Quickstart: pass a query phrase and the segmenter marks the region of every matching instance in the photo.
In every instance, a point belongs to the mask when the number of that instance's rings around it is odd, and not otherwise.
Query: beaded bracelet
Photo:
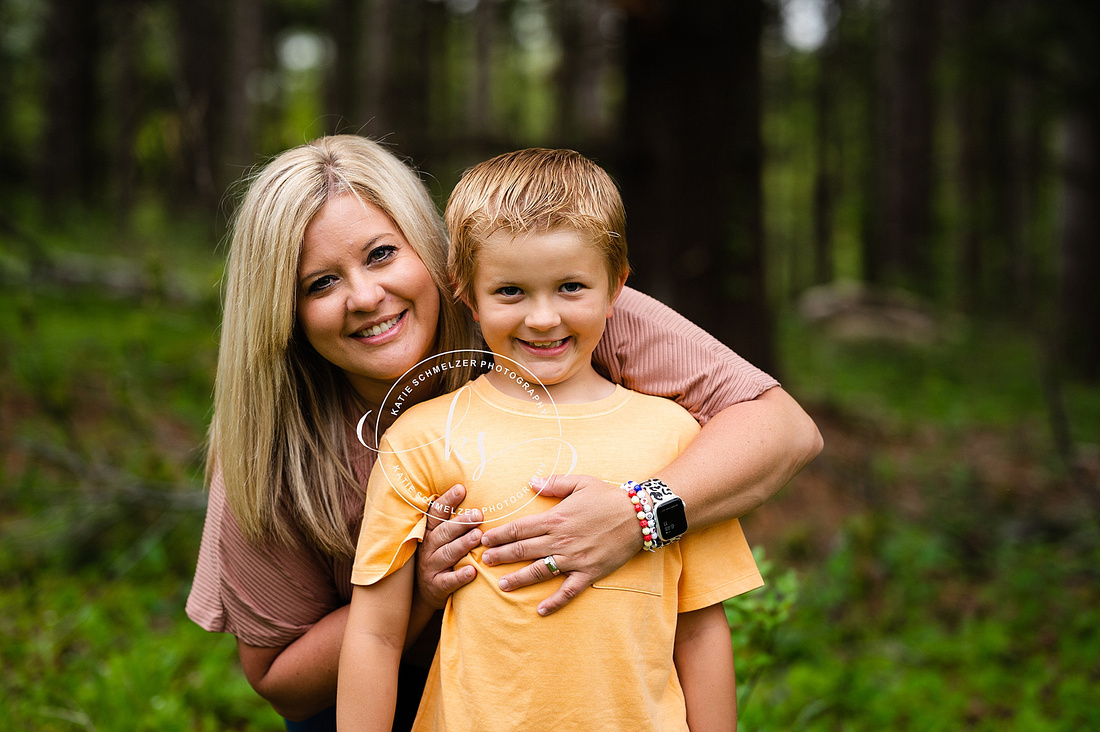
[[[656,548],[655,538],[651,525],[654,519],[648,493],[634,481],[628,481],[619,487],[627,492],[635,508],[642,534],[643,542],[643,547],[646,551],[655,552]]]

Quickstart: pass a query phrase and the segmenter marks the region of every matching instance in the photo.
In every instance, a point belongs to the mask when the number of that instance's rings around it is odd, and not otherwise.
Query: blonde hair
[[[446,235],[433,202],[416,174],[380,144],[359,136],[345,135],[323,138],[281,153],[247,179],[248,188],[234,218],[229,260],[225,278],[224,309],[207,464],[208,482],[217,464],[221,469],[230,506],[246,538],[256,543],[267,539],[290,540],[296,527],[307,541],[329,555],[352,554],[355,540],[349,535],[344,507],[349,488],[362,492],[351,468],[347,434],[356,408],[362,406],[340,370],[317,354],[297,328],[296,317],[297,269],[307,226],[330,198],[347,192],[377,206],[391,218],[423,262],[441,292],[448,292]],[[436,345],[439,350],[478,347],[474,327],[467,311],[448,297],[442,297]],[[472,375],[456,369],[442,386],[450,391],[466,382]]]
[[[444,214],[451,241],[448,271],[457,296],[470,301],[477,254],[488,237],[500,229],[516,234],[529,231],[541,232],[562,227],[572,228],[590,237],[605,259],[612,293],[629,271],[625,230],[625,213],[620,194],[613,180],[601,167],[574,150],[531,148],[500,155],[473,167],[465,173],[451,194]]]

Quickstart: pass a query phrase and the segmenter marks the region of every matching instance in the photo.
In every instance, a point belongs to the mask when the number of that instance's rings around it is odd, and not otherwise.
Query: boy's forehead
[[[499,230],[487,238],[477,254],[476,271],[493,279],[523,275],[580,276],[585,273],[609,273],[610,265],[603,250],[586,233],[567,227],[557,227],[547,231],[523,231]]]

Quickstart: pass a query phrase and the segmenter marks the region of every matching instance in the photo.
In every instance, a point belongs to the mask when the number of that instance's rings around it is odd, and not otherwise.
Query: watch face
[[[658,532],[661,539],[667,541],[679,536],[685,532],[687,527],[686,515],[683,501],[677,498],[660,505],[657,511]]]

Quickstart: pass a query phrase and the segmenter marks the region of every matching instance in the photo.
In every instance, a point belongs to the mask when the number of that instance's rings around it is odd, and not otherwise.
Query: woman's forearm
[[[348,607],[344,606],[324,617],[302,636],[284,648],[257,647],[238,642],[241,664],[247,679],[258,694],[265,698],[280,715],[292,720],[304,719],[332,706],[336,702],[337,676],[340,651],[348,615]]]
[[[256,692],[266,699],[281,716],[295,721],[307,718],[332,706],[336,702],[337,678],[340,650],[346,627],[348,606],[344,606],[326,616],[292,644],[283,648],[254,647],[238,642],[240,658],[246,676]],[[411,646],[434,619],[435,610],[422,603],[414,602],[405,647]]]
[[[730,406],[711,419],[680,456],[656,475],[684,500],[690,531],[742,516],[759,506],[780,490],[788,481],[820,453],[823,442],[817,427],[795,400],[779,387],[773,387],[755,399]]]

